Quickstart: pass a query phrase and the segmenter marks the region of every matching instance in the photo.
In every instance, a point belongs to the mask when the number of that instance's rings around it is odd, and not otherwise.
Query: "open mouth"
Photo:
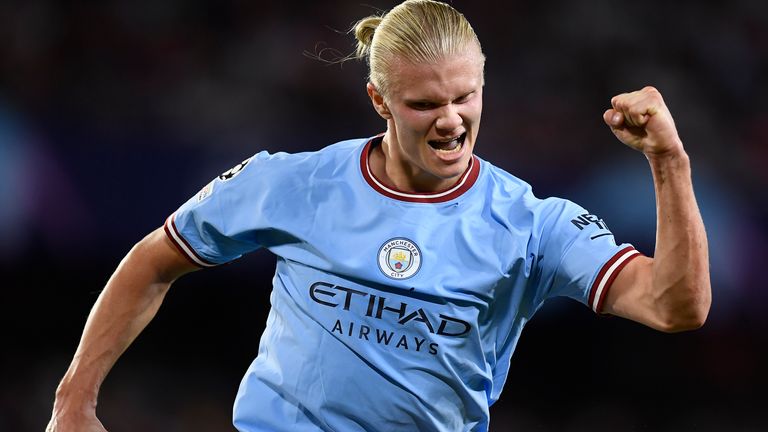
[[[456,137],[445,140],[431,140],[427,142],[431,147],[440,152],[456,152],[460,150],[466,138],[467,133],[466,132]]]

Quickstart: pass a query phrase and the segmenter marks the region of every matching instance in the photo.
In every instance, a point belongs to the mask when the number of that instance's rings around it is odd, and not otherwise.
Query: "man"
[[[427,0],[408,0],[382,17],[369,17],[357,23],[358,55],[371,65],[367,91],[373,107],[388,125],[384,135],[341,142],[313,153],[291,155],[259,153],[214,180],[169,217],[165,225],[138,243],[118,267],[92,310],[75,357],[59,387],[48,431],[104,431],[95,414],[97,390],[114,362],[153,317],[173,281],[193,269],[225,263],[262,246],[278,255],[271,310],[258,355],[243,379],[235,404],[234,422],[239,431],[488,430],[490,405],[499,397],[521,329],[548,297],[569,296],[590,306],[595,312],[622,316],[670,333],[702,326],[711,303],[705,232],[692,190],[689,161],[660,93],[651,87],[614,97],[602,117],[620,141],[647,156],[657,193],[658,227],[655,259],[642,256],[629,245],[617,245],[602,221],[571,202],[558,199],[537,200],[527,184],[474,155],[482,109],[484,54],[467,19],[446,4]]]

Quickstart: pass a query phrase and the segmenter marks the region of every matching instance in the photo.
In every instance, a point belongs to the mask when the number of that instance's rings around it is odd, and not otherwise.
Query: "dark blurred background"
[[[556,195],[574,200],[607,220],[617,237],[652,255],[655,223],[652,183],[645,158],[618,143],[600,119],[612,95],[651,84],[662,90],[693,162],[695,187],[709,235],[714,302],[708,323],[699,331],[668,336],[621,319],[597,317],[577,302],[552,300],[529,325],[521,339],[501,401],[492,408],[492,431],[767,431],[768,339],[766,253],[768,242],[768,4],[761,0],[699,1],[550,1],[474,2],[457,0],[453,4],[471,20],[487,56],[484,120],[476,153],[533,184],[538,196]],[[368,104],[363,64],[327,65],[303,53],[348,54],[354,47],[345,30],[357,19],[396,4],[391,1],[268,2],[179,0],[77,1],[3,0],[0,4],[0,302],[0,431],[42,431],[49,417],[56,386],[74,352],[89,309],[123,254],[212,178],[257,151],[311,151],[342,139],[374,135],[386,127]],[[225,266],[185,276],[173,287],[160,313],[114,368],[101,390],[99,416],[111,431],[226,431],[239,379],[255,355],[268,308],[274,258],[263,250]]]

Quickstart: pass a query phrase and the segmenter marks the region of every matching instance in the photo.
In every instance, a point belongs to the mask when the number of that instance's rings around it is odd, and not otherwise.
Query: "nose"
[[[463,120],[458,111],[456,106],[452,104],[448,104],[440,110],[436,121],[435,126],[438,131],[439,132],[447,134],[459,128],[462,124]]]

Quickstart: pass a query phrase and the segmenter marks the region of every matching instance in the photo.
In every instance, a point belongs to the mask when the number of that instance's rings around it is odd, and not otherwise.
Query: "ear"
[[[382,95],[381,95],[373,84],[369,82],[366,86],[367,92],[371,100],[372,104],[374,108],[381,117],[387,120],[391,119],[392,117],[391,113]]]

